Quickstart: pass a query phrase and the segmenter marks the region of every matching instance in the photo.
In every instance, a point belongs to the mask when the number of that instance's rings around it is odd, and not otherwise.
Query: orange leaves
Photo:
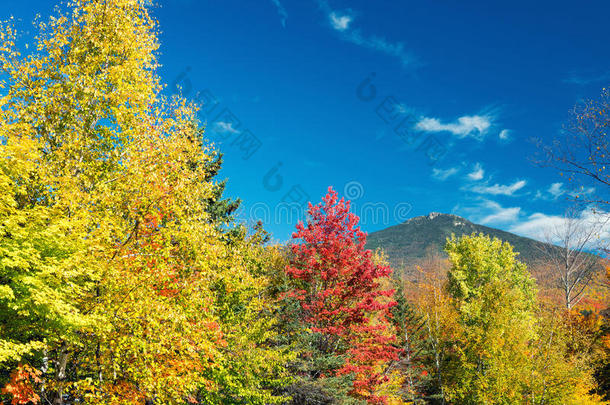
[[[106,393],[106,397],[110,399],[110,404],[115,405],[140,405],[145,403],[146,397],[142,392],[138,390],[136,386],[132,383],[124,381],[115,381],[117,382],[109,383],[104,385],[104,390]]]
[[[603,346],[606,350],[610,351],[610,333],[607,333],[601,337],[601,342]]]
[[[34,385],[42,382],[40,378],[41,372],[26,364],[21,364],[10,374],[10,382],[1,390],[2,394],[12,395],[11,405],[18,405],[30,403],[39,404],[40,398],[35,390]]]
[[[215,321],[210,321],[205,324],[205,325],[213,337],[210,339],[213,341],[219,346],[222,347],[226,347],[228,344],[224,339],[223,333],[219,324]]]

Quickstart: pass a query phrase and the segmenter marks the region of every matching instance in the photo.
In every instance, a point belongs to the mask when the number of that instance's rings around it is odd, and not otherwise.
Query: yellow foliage
[[[0,288],[1,315],[0,366],[27,358],[44,368],[49,397],[69,395],[93,404],[140,404],[151,397],[160,403],[184,403],[185,398],[219,401],[219,394],[249,399],[252,403],[271,403],[279,400],[261,386],[282,378],[280,368],[288,354],[267,344],[273,339],[273,302],[264,301],[268,281],[257,269],[259,258],[252,255],[260,243],[237,234],[230,242],[208,214],[215,187],[208,170],[214,153],[200,138],[195,108],[182,99],[165,100],[161,95],[155,53],[158,47],[155,22],[148,13],[143,0],[78,0],[71,4],[69,14],[59,14],[42,25],[35,52],[24,56],[15,48],[16,31],[10,22],[0,28],[0,65],[4,71],[2,85],[7,91],[0,104],[0,233],[6,236],[0,240],[0,275],[11,281]]]

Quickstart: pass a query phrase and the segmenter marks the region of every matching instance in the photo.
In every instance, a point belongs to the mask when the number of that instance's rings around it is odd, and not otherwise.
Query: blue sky
[[[363,229],[371,232],[432,211],[453,213],[487,225],[532,236],[540,225],[551,222],[567,207],[570,189],[555,170],[538,168],[530,162],[537,148],[527,140],[535,136],[549,141],[558,135],[571,107],[582,97],[595,97],[610,80],[610,55],[607,31],[608,1],[569,2],[565,1],[362,1],[304,0],[216,1],[163,0],[152,9],[161,26],[160,72],[171,93],[178,85],[186,96],[204,103],[200,118],[207,122],[208,137],[226,154],[222,177],[228,178],[228,195],[241,197],[245,203],[240,213],[243,219],[262,218],[277,240],[287,240],[298,218],[292,208],[308,199],[318,201],[331,184],[340,194],[352,197],[355,211],[363,217]],[[46,17],[53,7],[51,1],[23,0],[2,2],[0,18],[12,15],[23,20],[22,28],[29,31],[36,10]]]

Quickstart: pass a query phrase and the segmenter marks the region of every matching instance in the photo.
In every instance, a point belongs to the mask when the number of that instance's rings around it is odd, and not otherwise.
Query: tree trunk
[[[64,343],[60,348],[56,365],[56,377],[58,384],[56,395],[53,401],[53,405],[64,405],[63,396],[63,390],[64,382],[66,375],[66,369],[68,357],[68,352],[66,347]]]

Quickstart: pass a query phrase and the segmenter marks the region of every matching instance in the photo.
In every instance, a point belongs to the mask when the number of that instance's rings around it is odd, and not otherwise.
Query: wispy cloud
[[[576,198],[580,198],[584,196],[588,197],[594,193],[595,193],[595,187],[588,187],[582,186],[580,187],[570,191],[568,194],[572,197]]]
[[[505,207],[494,201],[487,199],[482,199],[475,205],[464,207],[459,207],[456,212],[464,214],[470,218],[473,222],[485,225],[499,227],[513,233],[546,242],[548,238],[556,234],[561,234],[561,230],[567,225],[567,219],[562,215],[551,215],[539,212],[529,214],[525,212],[522,207]],[[607,225],[610,219],[610,213],[597,210],[586,209],[576,214],[576,218],[585,226],[591,227],[597,232],[594,243],[605,243],[610,242],[610,229]],[[553,240],[554,244],[561,241]]]
[[[410,112],[410,108],[408,107],[403,103],[400,103],[395,106],[396,112],[400,114],[405,115]]]
[[[468,178],[471,180],[476,181],[483,179],[484,175],[485,172],[480,163],[476,163],[474,168],[473,171],[468,174]]]
[[[272,2],[275,6],[280,17],[280,19],[282,27],[286,27],[286,21],[288,17],[287,11],[281,3],[280,0],[271,0]]]
[[[521,212],[521,207],[510,207],[506,208],[502,206],[496,202],[489,200],[485,200],[482,205],[482,211],[488,211],[488,213],[478,221],[482,224],[494,224],[511,223],[517,221]]]
[[[334,11],[329,14],[330,24],[334,29],[342,32],[348,29],[351,22],[352,22],[353,18],[352,16],[345,14],[346,15],[341,15]]]
[[[454,208],[454,213],[464,215],[470,218],[473,222],[486,225],[501,225],[510,226],[517,222],[522,211],[521,207],[504,207],[494,201],[483,198],[478,198],[478,203],[471,206],[460,207],[460,206]]]
[[[433,171],[432,176],[436,179],[443,181],[456,174],[459,170],[458,168],[453,167],[451,168],[445,169],[433,168],[432,173]]]
[[[560,197],[565,195],[576,199],[588,196],[595,192],[595,187],[585,187],[583,186],[579,188],[567,189],[564,187],[564,183],[560,182],[556,182],[551,184],[547,189],[539,190],[535,193],[535,199],[542,200],[556,200]]]
[[[356,29],[352,27],[355,19],[355,14],[350,11],[340,11],[331,9],[326,0],[318,0],[318,5],[327,18],[331,27],[340,34],[340,37],[347,42],[372,50],[383,53],[397,58],[404,67],[415,65],[417,61],[415,57],[405,49],[405,45],[401,42],[394,42],[389,40],[382,36],[376,35],[364,35],[360,29]]]
[[[223,121],[219,121],[214,124],[213,131],[219,134],[236,134],[240,132],[240,131],[234,128],[233,127],[233,123],[228,123]]]
[[[444,123],[436,118],[423,117],[416,125],[417,128],[423,131],[432,132],[449,132],[459,138],[471,137],[477,139],[482,140],[492,125],[492,118],[489,116],[474,115],[470,116],[463,116],[458,118],[457,121],[450,123]]]
[[[610,71],[605,72],[594,72],[582,73],[572,72],[567,78],[563,79],[564,84],[565,83],[582,86],[605,81],[610,81]]]
[[[543,239],[548,231],[558,227],[564,222],[564,218],[560,216],[554,216],[541,213],[534,213],[527,217],[527,219],[510,227],[510,232],[516,233],[523,236],[527,236],[536,239]]]
[[[552,195],[554,199],[556,199],[562,195],[567,191],[563,189],[563,183],[559,182],[558,183],[554,183],[548,188],[547,192]]]
[[[379,36],[365,36],[358,30],[352,30],[343,34],[343,38],[349,42],[369,49],[378,51],[394,57],[398,58],[403,66],[406,67],[416,63],[416,59],[412,54],[405,50],[404,44],[400,42],[391,42],[384,38]]]
[[[531,215],[509,228],[509,231],[521,235],[544,241],[548,238],[552,238],[554,234],[558,237],[563,229],[567,226],[567,220],[564,216],[558,215],[549,215],[538,212]],[[608,221],[610,213],[599,211],[593,212],[590,208],[580,212],[577,217],[585,227],[592,227],[598,233],[592,242],[607,241],[610,239],[610,227],[605,226]],[[559,242],[559,240],[553,240],[553,242]]]
[[[494,184],[490,186],[488,185],[476,185],[469,190],[479,194],[498,195],[502,195],[511,196],[516,192],[523,188],[527,183],[525,180],[519,180],[509,185]]]

